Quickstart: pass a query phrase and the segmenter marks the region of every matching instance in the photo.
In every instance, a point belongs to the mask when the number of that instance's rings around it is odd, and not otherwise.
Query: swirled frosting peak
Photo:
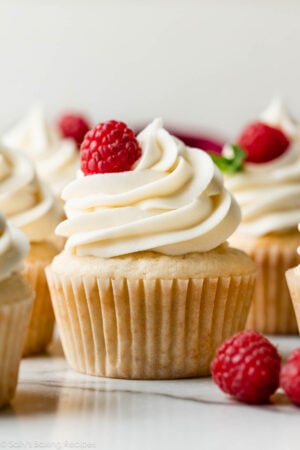
[[[0,208],[5,214],[12,224],[18,227],[26,234],[30,241],[40,241],[49,239],[54,233],[54,229],[61,219],[62,215],[62,210],[51,191],[37,178],[33,165],[29,159],[22,153],[0,146]]]
[[[279,100],[275,100],[260,117],[261,121],[271,126],[277,127],[283,131],[290,140],[290,144],[286,152],[281,156],[269,162],[257,164],[251,163],[245,163],[242,171],[235,174],[226,176],[225,182],[226,186],[235,196],[242,210],[242,223],[238,229],[238,233],[256,236],[261,236],[271,233],[282,233],[295,230],[300,219],[300,126],[289,115]]]
[[[109,257],[149,250],[165,254],[179,254],[208,251],[220,245],[232,234],[240,221],[240,211],[231,194],[224,188],[222,175],[213,163],[208,154],[203,151],[187,147],[180,141],[168,133],[163,127],[161,119],[156,119],[138,135],[137,139],[142,150],[142,155],[131,171],[80,176],[63,190],[63,198],[66,202],[67,219],[57,227],[57,233],[68,238],[66,247],[78,255],[92,255],[102,257]]]
[[[71,139],[66,139],[61,137],[55,127],[50,124],[41,108],[35,107],[14,127],[3,135],[1,139],[6,146],[26,153],[34,163],[38,173],[51,187],[56,194],[60,195],[63,188],[68,183],[74,178],[79,167],[79,153],[75,142]]]
[[[12,273],[20,271],[23,269],[23,260],[29,250],[29,243],[25,235],[20,231],[13,226],[8,224],[5,219],[4,215],[0,211],[0,281],[1,281],[9,277]]]

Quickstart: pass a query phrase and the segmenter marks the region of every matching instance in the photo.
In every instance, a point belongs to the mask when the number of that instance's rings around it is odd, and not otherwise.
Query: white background
[[[87,111],[94,121],[113,118],[127,120],[130,124],[143,123],[157,116],[163,117],[167,123],[194,129],[217,130],[221,135],[234,136],[243,124],[256,116],[274,95],[282,95],[295,116],[300,117],[300,2],[295,0],[153,0],[148,2],[141,0],[0,0],[0,54],[1,58],[0,87],[0,130],[5,128],[37,101],[41,102],[50,116],[55,116],[63,109],[77,108]]]

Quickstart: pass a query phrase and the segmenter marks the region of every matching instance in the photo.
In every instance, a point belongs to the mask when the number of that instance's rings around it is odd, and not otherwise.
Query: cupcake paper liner
[[[258,270],[254,298],[250,310],[247,322],[247,328],[256,330],[265,334],[294,334],[298,333],[298,329],[294,311],[285,277],[285,272],[290,268],[298,264],[299,260],[295,248],[291,246],[287,247],[276,245],[271,245],[267,248],[262,246],[248,252],[257,265]]]
[[[32,297],[12,304],[7,304],[0,306],[0,407],[8,403],[13,398],[17,383],[19,367],[25,335],[30,316],[32,304]]]
[[[298,330],[300,333],[300,276],[299,272],[295,274],[295,269],[291,269],[286,272],[286,277],[294,309],[296,318],[298,325]]]
[[[33,306],[28,329],[26,335],[23,352],[23,356],[27,356],[39,353],[44,351],[51,340],[54,327],[54,314],[47,282],[45,272],[46,263],[39,261],[34,262],[26,262],[23,274],[32,287],[35,293],[35,298]]]
[[[244,328],[253,292],[255,276],[249,275],[225,277],[169,280],[153,279],[116,279],[59,275],[48,266],[46,271],[55,313],[65,354],[70,366],[80,372],[98,376],[134,379],[158,379],[192,377],[208,375],[210,371],[210,364],[216,349],[222,341],[239,330]]]

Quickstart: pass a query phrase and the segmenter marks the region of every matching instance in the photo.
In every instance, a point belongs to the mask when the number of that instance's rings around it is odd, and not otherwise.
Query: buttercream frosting
[[[41,108],[35,107],[16,125],[2,136],[1,140],[7,147],[22,151],[34,161],[38,175],[50,185],[55,194],[60,195],[63,188],[68,183],[74,178],[79,167],[79,153],[75,141],[61,137],[55,127],[50,124],[47,120]]]
[[[109,257],[149,250],[170,255],[209,251],[225,242],[240,223],[240,210],[232,195],[224,188],[223,177],[207,153],[201,150],[187,147],[179,140],[169,134],[163,127],[161,119],[156,119],[138,135],[137,139],[142,150],[142,155],[131,171],[81,176],[67,186],[63,192],[63,198],[66,202],[65,208],[67,219],[57,227],[57,233],[68,238],[66,248],[78,255],[90,255],[102,257]]]
[[[23,270],[23,260],[29,250],[29,244],[28,240],[24,234],[19,230],[12,225],[7,223],[5,218],[2,212],[0,212],[0,281],[1,281],[7,278],[13,273]]]
[[[12,149],[8,149],[1,145],[0,148],[0,208],[5,214],[12,224],[19,228],[26,234],[30,241],[41,241],[53,238],[55,228],[61,219],[62,215],[62,210],[50,189],[40,181],[36,175],[32,162],[23,154]]]
[[[286,152],[281,156],[269,162],[257,164],[253,163],[245,163],[242,171],[232,175],[226,175],[225,182],[226,186],[234,195],[242,210],[242,221],[237,231],[238,233],[256,237],[275,232],[280,233],[295,229],[300,219],[300,127],[289,115],[280,101],[275,100],[261,116],[260,120],[266,124],[280,128],[290,140],[290,144]]]

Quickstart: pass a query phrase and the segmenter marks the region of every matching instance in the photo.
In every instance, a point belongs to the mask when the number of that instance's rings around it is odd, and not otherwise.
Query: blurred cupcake
[[[71,138],[67,139],[60,135],[59,130],[47,120],[41,108],[36,107],[29,111],[25,118],[2,136],[1,140],[7,147],[24,152],[34,163],[38,174],[40,178],[48,183],[55,194],[59,197],[64,186],[74,179],[79,168],[79,153],[77,143]]]
[[[226,146],[223,153],[225,158],[215,157],[216,163],[227,173],[225,185],[234,195],[242,209],[242,223],[230,239],[231,244],[249,253],[259,268],[254,299],[248,319],[247,326],[263,333],[276,334],[292,334],[298,332],[295,316],[285,279],[285,271],[299,262],[296,250],[300,243],[300,237],[297,231],[297,224],[300,219],[300,127],[288,115],[280,102],[274,101],[258,121],[247,126],[241,134],[237,141],[238,146]]]
[[[92,375],[123,378],[149,379],[194,377],[209,374],[210,363],[217,347],[224,339],[244,327],[252,296],[255,278],[255,267],[250,258],[242,252],[228,247],[226,240],[236,228],[240,219],[240,211],[232,196],[224,189],[222,176],[205,152],[187,147],[163,128],[160,120],[156,120],[135,138],[134,134],[123,122],[111,121],[98,125],[87,134],[81,148],[83,174],[64,189],[63,195],[66,205],[67,220],[58,225],[57,232],[68,238],[65,250],[55,258],[46,271],[55,312],[63,346],[68,362],[75,370]]]
[[[286,272],[286,277],[288,285],[294,308],[299,331],[300,331],[300,264],[297,264],[299,265],[295,267],[290,269]],[[300,255],[300,251],[300,247],[298,247],[298,255]],[[300,224],[299,222],[298,227],[299,233],[300,231]]]
[[[49,264],[59,250],[54,243],[54,229],[63,216],[61,208],[55,199],[50,189],[40,182],[37,177],[32,162],[23,154],[0,146],[0,208],[12,223],[26,234],[30,242],[30,251],[25,260],[25,267],[23,273],[31,284],[35,292],[35,300],[24,349],[24,355],[37,353],[45,349],[51,338],[54,324],[54,317],[44,271],[45,266]]]
[[[0,212],[0,407],[6,404],[13,398],[17,383],[19,366],[26,330],[29,322],[33,299],[33,292],[29,284],[20,273],[23,268],[23,260],[29,249],[28,241],[23,233],[6,223],[4,216]]]

